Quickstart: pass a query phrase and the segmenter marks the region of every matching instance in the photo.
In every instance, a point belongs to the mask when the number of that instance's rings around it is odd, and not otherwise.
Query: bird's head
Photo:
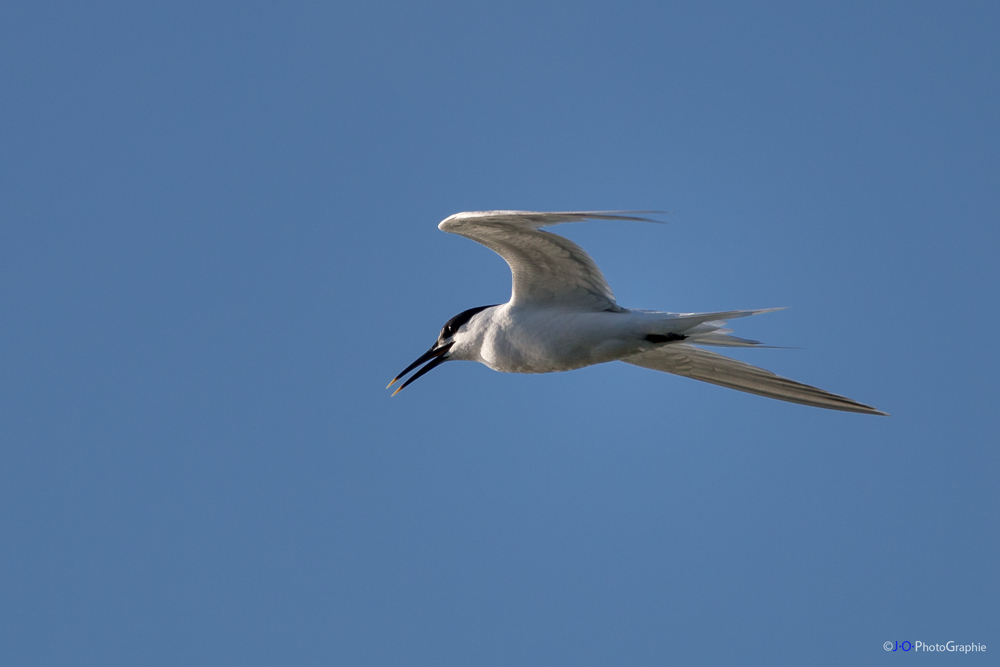
[[[445,323],[434,345],[400,373],[388,384],[387,389],[420,365],[427,363],[410,377],[392,394],[393,396],[420,377],[439,365],[451,359],[462,359],[467,358],[464,353],[472,347],[474,336],[467,326],[475,315],[492,306],[481,306],[466,310],[453,317]]]

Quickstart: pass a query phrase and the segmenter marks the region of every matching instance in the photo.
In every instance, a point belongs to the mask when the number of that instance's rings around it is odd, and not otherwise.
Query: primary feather
[[[623,359],[626,363],[654,370],[666,372],[770,398],[828,409],[879,415],[888,414],[872,407],[833,393],[779,376],[771,372],[731,358],[684,343],[679,343]]]

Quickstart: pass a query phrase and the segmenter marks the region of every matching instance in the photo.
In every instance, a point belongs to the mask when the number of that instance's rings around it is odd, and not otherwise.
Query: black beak
[[[390,387],[415,368],[428,361],[430,362],[418,371],[399,387],[392,395],[394,396],[411,383],[448,359],[448,353],[454,343],[448,343],[440,346],[436,344],[429,350],[422,355],[394,378],[386,388]]]

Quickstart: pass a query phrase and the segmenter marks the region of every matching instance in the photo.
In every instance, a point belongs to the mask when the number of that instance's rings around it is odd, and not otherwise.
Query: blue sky
[[[1000,175],[1000,12],[994,3],[251,3],[93,3],[8,3],[0,15],[0,458],[0,644],[6,665],[324,665],[880,664],[908,658],[882,650],[884,641],[978,642],[1000,651],[997,411]],[[490,251],[434,227],[451,212],[490,209],[668,209],[668,224],[592,223],[558,228],[593,254],[624,306],[681,311],[788,306],[789,310],[738,322],[737,333],[795,349],[745,351],[739,358],[889,411],[889,419],[808,409],[619,364],[545,376],[502,375],[475,364],[447,364],[391,400],[383,385],[432,342],[443,322],[463,309],[508,299],[509,269]]]

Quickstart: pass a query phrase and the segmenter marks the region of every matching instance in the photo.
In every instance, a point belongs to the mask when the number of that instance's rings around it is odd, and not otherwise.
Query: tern
[[[456,213],[439,223],[439,230],[464,236],[498,253],[511,268],[513,285],[510,302],[467,309],[446,322],[432,347],[393,379],[387,389],[419,366],[424,365],[394,391],[393,395],[447,360],[477,361],[498,372],[539,373],[567,371],[616,360],[770,398],[826,409],[878,415],[888,414],[851,399],[803,384],[751,365],[699,347],[760,347],[760,342],[736,337],[724,326],[728,320],[774,311],[780,308],[699,313],[675,313],[623,308],[618,304],[607,281],[591,257],[578,244],[542,228],[564,223],[598,220],[659,222],[646,217],[650,211],[543,212],[521,211],[482,211]]]

